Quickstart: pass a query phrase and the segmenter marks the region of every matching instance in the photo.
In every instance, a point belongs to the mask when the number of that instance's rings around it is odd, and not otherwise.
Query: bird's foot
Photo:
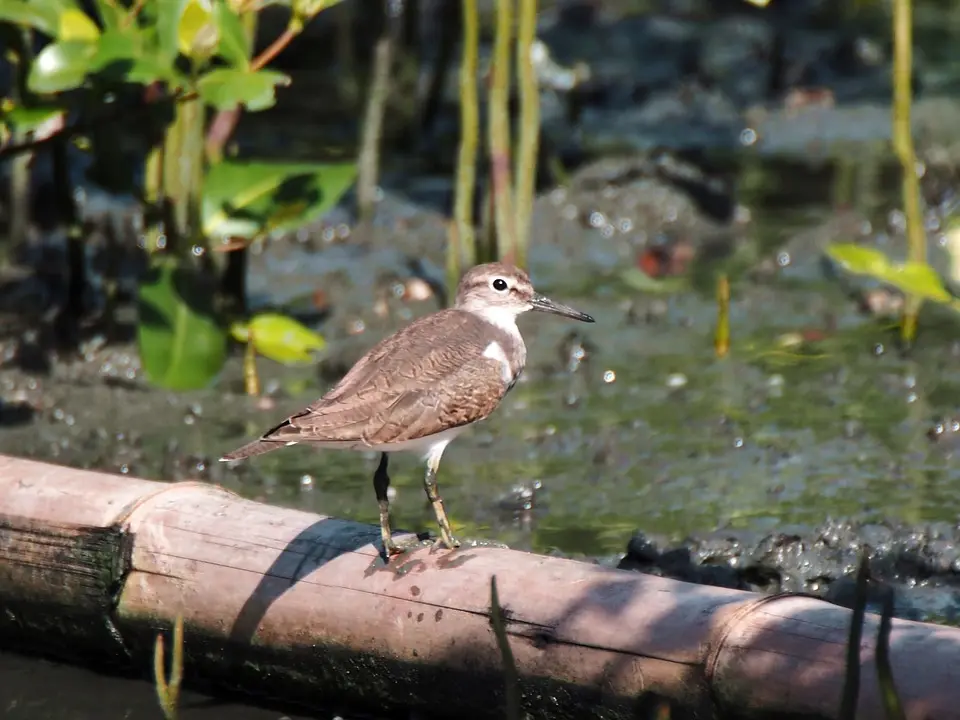
[[[448,530],[441,527],[441,536],[434,541],[432,548],[434,550],[441,548],[444,548],[452,550],[461,546],[461,542]]]
[[[405,553],[422,546],[423,544],[420,538],[415,535],[399,541],[394,540],[392,537],[384,537],[383,540],[385,550],[388,558],[391,558]]]

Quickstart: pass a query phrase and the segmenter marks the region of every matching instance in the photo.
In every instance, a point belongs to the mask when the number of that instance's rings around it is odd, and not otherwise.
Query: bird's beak
[[[584,313],[578,311],[568,306],[557,303],[543,295],[535,294],[531,300],[531,308],[536,311],[544,312],[558,315],[582,321],[591,323],[595,322],[593,317]]]

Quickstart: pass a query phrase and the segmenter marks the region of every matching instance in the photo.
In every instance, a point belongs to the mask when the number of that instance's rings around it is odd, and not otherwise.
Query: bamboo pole
[[[838,718],[851,611],[804,595],[770,596],[691,584],[574,561],[497,548],[464,547],[455,551],[416,550],[385,565],[372,543],[380,541],[376,527],[253,502],[205,483],[165,484],[0,456],[0,639],[6,648],[27,647],[86,663],[146,671],[153,665],[156,636],[183,618],[183,679],[317,707],[337,701],[383,710],[402,708],[449,716],[502,718],[506,701],[502,659],[490,616],[491,577],[496,576],[500,615],[514,661],[523,710],[542,718],[629,717],[662,701],[699,716]],[[907,718],[960,718],[960,629],[894,619],[889,632],[889,660]],[[859,654],[861,671],[857,718],[882,718],[882,700],[873,660],[880,618],[867,614]]]

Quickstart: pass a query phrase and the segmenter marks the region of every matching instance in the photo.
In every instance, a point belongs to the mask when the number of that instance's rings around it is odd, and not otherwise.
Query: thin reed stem
[[[520,124],[518,150],[516,161],[516,188],[515,192],[516,214],[516,254],[515,261],[518,266],[526,267],[532,209],[535,196],[540,125],[539,89],[532,55],[536,36],[537,0],[519,0],[519,19],[517,43],[517,57],[520,100]]]
[[[911,262],[926,263],[926,239],[921,214],[919,181],[917,175],[915,150],[911,131],[912,17],[911,0],[894,0],[893,14],[894,32],[894,74],[893,145],[902,167],[902,193],[908,244],[908,258]],[[922,301],[914,296],[907,296],[901,326],[901,338],[906,345],[912,344],[916,334],[917,317]]]
[[[477,261],[477,253],[473,212],[473,202],[475,193],[477,148],[479,140],[479,121],[477,75],[479,36],[479,20],[476,0],[463,0],[462,6],[463,46],[459,81],[460,97],[460,141],[457,172],[454,216],[448,248],[448,288],[451,299],[465,267],[473,266]]]
[[[510,87],[510,44],[512,33],[513,0],[496,0],[496,27],[488,111],[489,143],[492,182],[495,207],[495,219],[499,258],[507,262],[515,262],[516,239],[510,164],[510,125],[508,104]]]

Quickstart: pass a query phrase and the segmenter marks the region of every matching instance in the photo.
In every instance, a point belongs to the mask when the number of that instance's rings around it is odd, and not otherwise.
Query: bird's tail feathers
[[[260,439],[258,439],[222,456],[219,461],[225,462],[245,459],[259,455],[284,447],[286,443],[282,442]]]

